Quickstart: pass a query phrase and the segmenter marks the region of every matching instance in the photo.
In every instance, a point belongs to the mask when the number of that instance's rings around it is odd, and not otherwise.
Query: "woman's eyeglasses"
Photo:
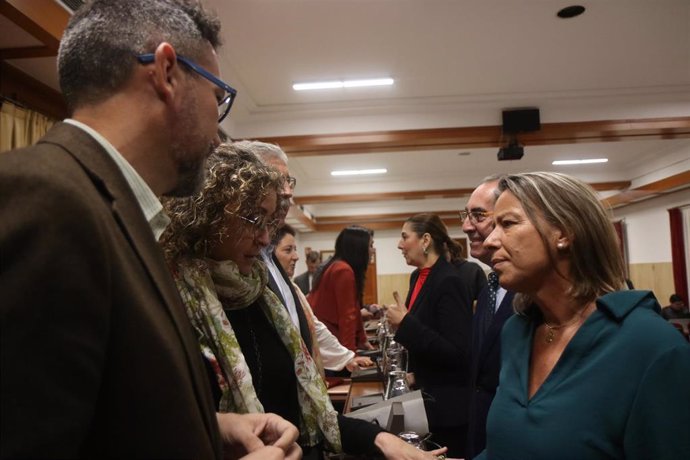
[[[271,218],[265,215],[261,215],[250,217],[246,217],[238,214],[234,214],[234,215],[253,227],[255,231],[259,232],[266,230],[270,233],[276,229],[279,226],[280,220]]]

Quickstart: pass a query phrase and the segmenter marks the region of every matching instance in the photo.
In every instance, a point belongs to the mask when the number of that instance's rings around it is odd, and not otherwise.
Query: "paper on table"
[[[389,418],[392,402],[402,402],[405,416],[405,430],[415,432],[422,436],[426,435],[429,431],[428,424],[421,391],[417,390],[412,392],[384,401],[368,407],[351,412],[345,415],[348,417],[360,419],[371,422],[375,419],[380,426],[385,428]]]

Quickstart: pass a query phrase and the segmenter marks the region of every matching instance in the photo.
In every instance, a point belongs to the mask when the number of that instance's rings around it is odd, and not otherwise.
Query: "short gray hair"
[[[198,0],[91,0],[77,10],[68,23],[61,40],[58,55],[58,65],[60,86],[67,105],[72,110],[83,105],[101,102],[120,89],[131,75],[137,63],[135,55],[153,52],[160,43],[167,42],[174,46],[178,54],[187,56],[193,59],[200,57],[204,47],[209,44],[214,48],[220,47],[220,23],[216,17],[204,10]]]
[[[286,154],[278,145],[254,140],[244,140],[235,142],[236,147],[253,152],[262,162],[269,163],[273,160],[277,160],[287,165],[288,163],[288,158]]]

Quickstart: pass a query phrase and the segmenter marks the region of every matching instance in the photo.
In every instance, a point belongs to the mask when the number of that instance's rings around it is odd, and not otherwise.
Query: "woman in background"
[[[300,301],[311,330],[312,336],[315,340],[312,356],[321,370],[325,369],[334,372],[341,371],[346,368],[350,372],[360,367],[369,367],[374,365],[369,357],[357,357],[354,352],[344,347],[322,322],[315,317],[307,300],[301,290],[295,289]],[[299,259],[295,238],[295,231],[290,225],[286,224],[279,228],[273,238],[274,252],[278,260],[290,279],[294,276],[296,263]]]
[[[343,346],[353,351],[360,349],[372,349],[365,334],[361,313],[365,277],[370,258],[373,253],[373,237],[370,230],[359,226],[350,226],[341,231],[335,242],[335,253],[321,268],[316,276],[312,290],[307,298],[315,314],[328,328]]]
[[[488,416],[486,449],[478,458],[587,459],[670,459],[690,458],[690,438],[687,433],[690,422],[690,345],[659,316],[659,305],[651,292],[624,289],[625,271],[615,231],[596,193],[580,180],[562,174],[538,172],[506,176],[499,183],[499,196],[494,209],[495,228],[485,241],[484,246],[493,251],[492,262],[502,287],[518,293],[513,304],[517,313],[505,323],[502,336],[502,363],[499,386]]]
[[[469,363],[469,352],[471,336],[472,308],[468,285],[461,278],[457,270],[448,260],[459,257],[460,247],[448,236],[446,227],[436,214],[418,214],[408,219],[403,226],[398,246],[407,264],[416,267],[410,278],[409,290],[405,305],[390,305],[386,313],[389,324],[396,330],[395,339],[408,350],[409,360],[408,372],[413,373],[416,386],[431,396],[425,403],[432,439],[439,444],[448,446],[448,457],[464,457],[468,407]]]

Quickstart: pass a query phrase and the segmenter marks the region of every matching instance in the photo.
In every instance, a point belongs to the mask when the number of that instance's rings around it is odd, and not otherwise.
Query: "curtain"
[[[0,152],[11,150],[32,145],[38,141],[49,129],[55,122],[55,120],[32,110],[20,107],[8,101],[2,101],[2,105],[0,109]]]
[[[669,214],[671,235],[671,245],[672,259],[673,275],[675,292],[683,297],[687,302],[688,296],[688,291],[687,272],[685,250],[685,241],[683,219],[681,208],[673,208],[668,210]]]
[[[624,220],[618,220],[613,222],[613,226],[618,238],[619,249],[624,262],[625,272],[625,276],[629,278],[629,268],[628,261],[627,248],[624,225]]]

